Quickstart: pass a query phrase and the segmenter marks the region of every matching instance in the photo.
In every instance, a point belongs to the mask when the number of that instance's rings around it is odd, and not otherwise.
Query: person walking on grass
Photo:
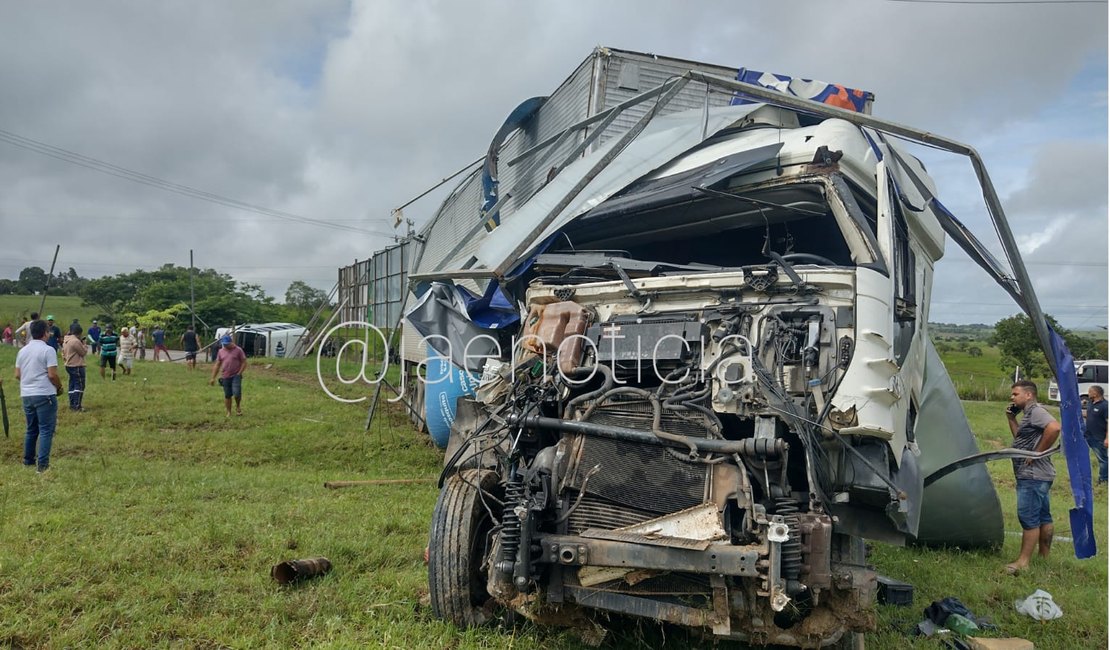
[[[83,395],[86,384],[86,362],[85,358],[88,352],[88,348],[81,336],[83,330],[79,324],[75,323],[70,326],[69,333],[64,339],[62,351],[66,369],[69,379],[69,406],[71,411],[79,412],[83,411]]]
[[[56,353],[59,351],[63,343],[61,330],[55,323],[53,315],[49,315],[47,318],[48,332],[47,344],[54,349]]]
[[[95,356],[99,351],[99,341],[101,334],[101,329],[98,325],[97,319],[93,319],[90,327],[87,333],[87,339],[91,347],[91,351]]]
[[[100,375],[104,380],[105,376],[105,368],[110,365],[112,372],[111,377],[114,382],[116,378],[117,354],[117,347],[119,342],[119,338],[114,332],[112,325],[108,324],[105,329],[100,338]]]
[[[1007,573],[1014,575],[1027,568],[1036,547],[1042,559],[1048,557],[1053,539],[1054,529],[1050,508],[1049,492],[1055,477],[1055,470],[1050,457],[1034,459],[1012,459],[1016,483],[1018,520],[1023,530],[1019,558],[1006,566]],[[1061,431],[1060,425],[1037,400],[1037,385],[1031,381],[1022,380],[1012,384],[1011,405],[1006,411],[1008,425],[1014,438],[1013,448],[1039,452],[1047,451],[1054,445]]]
[[[135,345],[135,352],[133,356],[135,360],[145,360],[145,335],[142,329],[137,326],[130,326],[130,333]]]
[[[1098,484],[1106,483],[1108,479],[1108,455],[1106,443],[1108,428],[1108,413],[1107,402],[1104,397],[1104,390],[1101,386],[1095,385],[1088,389],[1088,405],[1086,410],[1085,433],[1085,438],[1089,447],[1095,454],[1099,465]]]
[[[31,340],[16,356],[15,378],[20,382],[20,390],[27,427],[24,440],[23,463],[27,467],[35,466],[40,475],[49,469],[49,458],[57,421],[57,398],[62,392],[62,385],[57,372],[57,352],[46,344],[48,333],[47,322],[35,319],[29,329]]]
[[[126,326],[121,331],[118,346],[117,363],[122,370],[123,375],[130,375],[133,365],[137,345],[136,338]]]
[[[12,327],[10,322],[5,325],[2,335],[2,344],[10,346],[14,345],[14,337]]]
[[[200,348],[199,342],[199,338],[194,330],[194,327],[191,323],[179,340],[185,353],[185,359],[189,370],[195,370],[196,364],[196,358]]]
[[[32,312],[29,320],[25,322],[13,332],[16,339],[17,347],[23,347],[27,345],[33,340],[30,331],[30,326],[34,321],[38,319],[39,314],[36,312]]]
[[[232,400],[234,398],[237,414],[241,416],[242,375],[246,368],[247,364],[246,356],[242,348],[236,346],[231,337],[225,335],[219,340],[221,347],[217,355],[211,379],[209,385],[214,385],[218,376],[224,392],[226,417],[230,417]]]
[[[165,332],[162,326],[160,324],[155,327],[151,334],[154,349],[153,356],[153,361],[158,362],[160,352],[164,352],[167,360],[171,360],[168,350],[165,344]]]

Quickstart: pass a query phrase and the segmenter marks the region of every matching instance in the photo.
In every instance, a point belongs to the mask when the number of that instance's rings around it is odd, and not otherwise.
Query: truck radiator
[[[632,443],[604,438],[584,437],[580,459],[567,485],[579,491],[585,481],[586,496],[579,507],[584,519],[588,513],[599,521],[595,527],[611,529],[688,508],[704,502],[710,469],[705,464],[685,462],[676,458],[662,446]],[[651,405],[646,402],[613,402],[597,407],[587,422],[650,430],[652,417]],[[661,429],[671,433],[703,438],[707,437],[708,423],[703,414],[695,412],[676,413],[664,411]],[[601,467],[586,482],[585,476],[596,466]],[[591,497],[600,497],[600,500],[586,501]]]

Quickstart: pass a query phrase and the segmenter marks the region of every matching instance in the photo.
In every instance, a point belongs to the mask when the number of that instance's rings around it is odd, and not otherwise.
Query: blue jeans
[[[66,370],[69,377],[68,396],[69,394],[69,405],[71,410],[80,410],[82,407],[83,393],[85,389],[86,381],[86,366],[66,366]]]
[[[1104,445],[1104,438],[1091,438],[1087,437],[1086,441],[1091,450],[1095,453],[1099,466],[1098,480],[1100,483],[1108,481],[1108,458],[1107,449]]]
[[[56,427],[58,402],[56,396],[52,395],[23,397],[22,402],[27,425],[24,443],[24,452],[23,463],[28,466],[37,465],[39,471],[47,469],[49,465],[49,456]],[[38,453],[36,458],[36,445]]]
[[[1023,530],[1036,529],[1043,525],[1052,523],[1053,521],[1050,510],[1049,492],[1053,481],[1046,481],[1030,479],[1016,479],[1017,497],[1017,511],[1019,522]]]

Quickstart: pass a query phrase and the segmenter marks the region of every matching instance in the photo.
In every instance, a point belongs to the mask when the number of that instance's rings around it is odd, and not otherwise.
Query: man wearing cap
[[[100,345],[101,328],[98,325],[97,319],[93,319],[90,327],[87,333],[87,338],[90,344],[91,351],[94,355],[99,353]]]
[[[241,404],[241,391],[242,375],[247,365],[246,356],[243,350],[234,343],[231,336],[225,335],[219,341],[221,348],[217,354],[216,361],[209,384],[214,386],[218,374],[220,383],[224,391],[226,416],[230,417],[232,398],[234,397],[237,415],[242,415]]]
[[[47,315],[48,335],[47,344],[57,352],[60,348],[63,342],[61,330],[55,323],[53,315]]]
[[[23,464],[29,467],[36,466],[40,474],[48,469],[50,452],[57,421],[57,396],[62,393],[62,384],[57,372],[57,353],[46,345],[47,325],[44,321],[34,320],[29,329],[31,340],[18,354],[16,360],[15,378],[20,382],[20,390],[27,426],[24,443]]]

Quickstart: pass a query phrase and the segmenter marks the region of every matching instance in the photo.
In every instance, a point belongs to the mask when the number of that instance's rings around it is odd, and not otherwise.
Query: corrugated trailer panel
[[[507,193],[512,195],[500,208],[501,220],[510,219],[520,203],[531,197],[542,185],[550,168],[562,162],[573,150],[583,136],[579,134],[567,140],[553,151],[543,166],[535,166],[538,156],[528,158],[513,166],[506,164],[536,144],[587,117],[595,57],[591,55],[549,98],[537,112],[527,128],[516,131],[498,151],[499,192],[503,195]],[[479,220],[482,201],[480,170],[464,179],[437,213],[432,224],[422,232],[429,242],[416,272],[428,272],[438,268],[459,268],[476,252],[486,234],[484,229],[473,236],[467,236]],[[460,241],[465,245],[447,259]]]
[[[506,201],[501,211],[501,219],[507,219],[543,185],[549,170],[563,161],[584,138],[582,131],[566,140],[556,148],[542,151],[512,166],[506,164],[517,156],[547,138],[588,117],[595,56],[591,55],[575,71],[549,98],[537,112],[528,128],[520,131],[500,148],[498,169],[501,193],[511,193],[512,197]],[[542,165],[535,165],[543,156],[549,154]]]
[[[599,62],[601,67],[599,94],[600,111],[613,107],[690,70],[731,78],[735,78],[740,69],[611,49],[608,56],[602,56]],[[662,115],[691,109],[704,108],[706,104],[706,85],[690,82],[661,110]],[[625,110],[605,131],[599,139],[599,144],[624,133],[655,105],[655,101],[647,101]],[[709,94],[709,106],[729,105],[733,95],[717,91]]]

